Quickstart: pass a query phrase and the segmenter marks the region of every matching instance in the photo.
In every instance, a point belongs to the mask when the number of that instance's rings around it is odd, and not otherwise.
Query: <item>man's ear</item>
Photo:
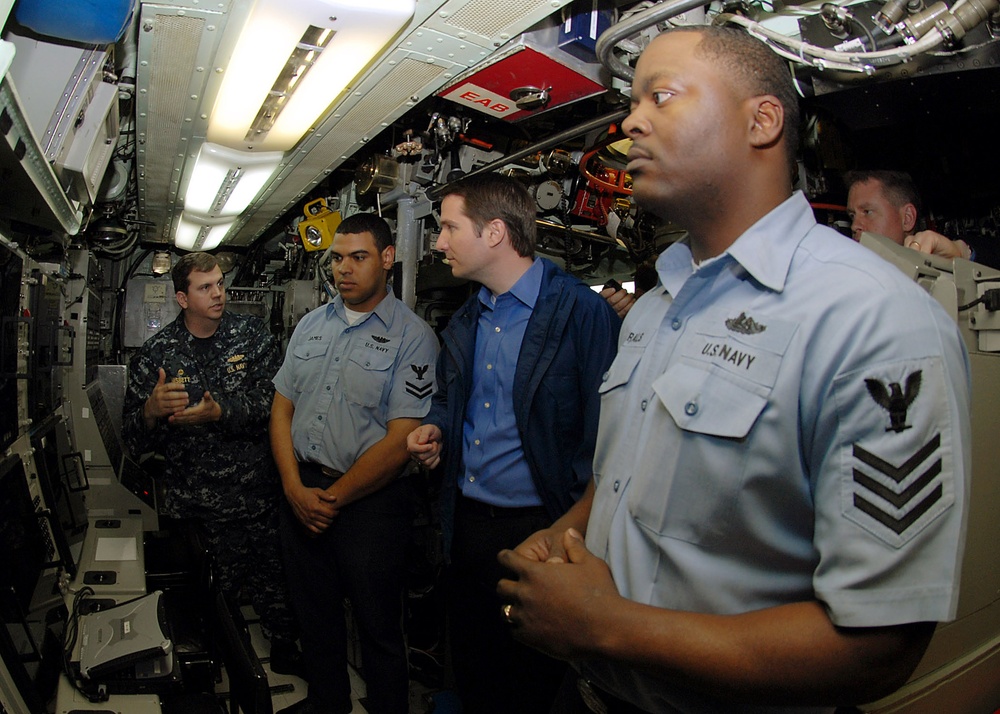
[[[784,110],[780,101],[774,95],[763,95],[750,98],[752,113],[752,122],[750,132],[752,147],[764,147],[775,144],[781,138],[784,121]]]
[[[507,227],[503,220],[498,218],[490,221],[484,226],[483,235],[486,241],[487,245],[491,248],[495,247],[501,243],[508,232]]]
[[[902,228],[906,234],[914,231],[917,221],[917,210],[913,203],[908,203],[900,208]]]
[[[382,264],[382,268],[386,270],[391,270],[395,261],[395,245],[389,245],[381,252]]]
[[[186,309],[188,306],[188,297],[186,293],[182,291],[175,292],[175,297],[181,309]]]

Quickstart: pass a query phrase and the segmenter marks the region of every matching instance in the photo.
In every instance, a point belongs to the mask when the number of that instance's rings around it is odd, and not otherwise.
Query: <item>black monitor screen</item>
[[[22,613],[28,612],[31,600],[42,571],[47,564],[48,541],[40,525],[28,488],[24,467],[18,454],[4,460],[0,466],[0,586],[3,592],[3,604],[7,606],[18,605]]]
[[[25,375],[18,375],[18,361],[20,324],[23,320],[21,313],[20,297],[22,282],[23,258],[0,243],[0,403],[3,407],[0,411],[0,449],[5,449],[18,437],[18,411],[15,407],[18,399],[18,380]]]
[[[35,451],[37,468],[45,506],[52,514],[51,520],[60,562],[70,575],[75,577],[88,524],[85,495],[88,486],[80,454],[71,453],[68,431],[65,422],[61,416],[53,414],[32,431],[31,442]]]
[[[120,477],[125,452],[119,435],[116,430],[111,413],[99,380],[87,385],[85,390],[89,400],[94,418],[113,469],[116,475]]]
[[[216,595],[214,624],[217,628],[215,633],[229,679],[231,699],[238,709],[249,714],[273,714],[273,709],[267,676],[253,648],[245,622],[237,607],[220,592]]]

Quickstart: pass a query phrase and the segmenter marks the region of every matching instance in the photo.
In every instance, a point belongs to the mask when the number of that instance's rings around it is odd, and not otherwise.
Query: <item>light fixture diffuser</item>
[[[281,151],[265,152],[253,152],[239,151],[215,144],[206,142],[202,146],[196,159],[185,195],[185,211],[212,218],[238,215],[246,209],[277,169],[283,155]]]
[[[219,246],[235,222],[235,218],[202,218],[182,212],[174,236],[174,243],[177,248],[189,251],[209,251]]]
[[[377,56],[414,14],[416,0],[258,0],[241,33],[229,63],[210,119],[207,138],[211,142],[232,147],[245,146],[264,151],[286,151],[294,146],[352,80]]]

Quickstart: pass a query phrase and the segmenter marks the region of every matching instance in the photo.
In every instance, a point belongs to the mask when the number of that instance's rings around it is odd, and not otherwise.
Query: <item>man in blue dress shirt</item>
[[[489,173],[450,185],[443,199],[437,249],[445,253],[455,276],[475,281],[483,286],[450,318],[437,367],[437,391],[430,415],[407,439],[411,455],[430,469],[443,461],[442,512],[446,553],[450,560],[448,618],[456,681],[464,711],[477,714],[547,712],[566,666],[514,641],[494,590],[502,573],[495,556],[502,549],[515,546],[533,532],[552,523],[583,495],[590,480],[599,401],[597,387],[614,354],[620,319],[595,291],[546,260],[535,257],[535,204],[524,187],[512,178]]]
[[[639,205],[688,229],[689,238],[671,246],[657,260],[659,284],[640,298],[624,320],[618,354],[604,383],[594,469],[595,497],[582,501],[554,526],[499,556],[516,577],[499,585],[516,637],[575,663],[580,675],[560,692],[560,712],[726,713],[826,712],[886,696],[910,677],[938,622],[955,618],[968,504],[970,448],[968,359],[957,326],[933,298],[876,254],[816,223],[808,203],[791,185],[798,111],[788,67],[764,43],[737,29],[697,26],[664,33],[652,41],[638,60],[625,130],[632,139],[628,166]]]

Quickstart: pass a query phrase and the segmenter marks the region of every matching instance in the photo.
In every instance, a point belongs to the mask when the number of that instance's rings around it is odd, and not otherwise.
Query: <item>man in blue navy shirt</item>
[[[300,623],[304,667],[309,686],[308,697],[283,711],[299,714],[348,714],[353,707],[347,660],[348,642],[343,602],[349,598],[358,628],[367,694],[366,709],[373,714],[405,714],[408,710],[408,668],[403,626],[403,594],[413,502],[406,438],[429,410],[438,344],[432,329],[386,288],[396,254],[389,225],[376,215],[359,213],[340,222],[331,246],[333,278],[339,294],[331,302],[308,313],[296,326],[276,378],[270,425],[271,444],[287,503],[281,511],[281,538],[293,607]]]
[[[443,336],[444,345],[437,366],[438,386],[429,416],[407,439],[411,455],[430,469],[445,462],[442,511],[446,553],[450,558],[449,625],[456,680],[464,711],[477,714],[548,712],[565,665],[513,641],[494,590],[502,574],[495,556],[501,549],[515,546],[533,532],[552,523],[582,496],[589,482],[598,416],[598,385],[613,357],[620,321],[610,306],[587,286],[546,260],[534,257],[536,234],[534,203],[523,186],[511,178],[488,173],[452,184],[443,198],[437,249],[446,255],[455,276],[480,283],[482,287],[453,315]]]
[[[927,292],[874,253],[817,224],[805,196],[791,189],[799,112],[788,66],[761,41],[735,28],[698,26],[672,29],[652,40],[637,63],[625,131],[633,142],[628,154],[634,197],[644,208],[687,229],[689,236],[666,249],[656,262],[659,283],[639,298],[623,323],[618,353],[601,388],[601,418],[595,454],[593,499],[581,501],[554,526],[499,556],[517,579],[503,579],[499,589],[517,638],[574,663],[580,675],[561,692],[558,712],[649,712],[655,714],[824,714],[885,696],[908,680],[938,623],[956,617],[971,468],[969,363],[957,324]]]

